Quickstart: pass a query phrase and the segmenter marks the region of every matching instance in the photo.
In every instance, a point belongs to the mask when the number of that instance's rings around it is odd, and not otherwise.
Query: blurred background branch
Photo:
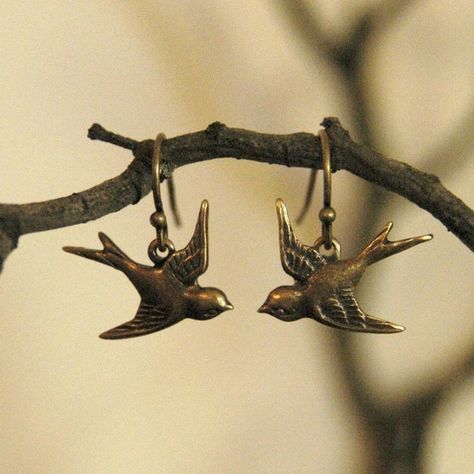
[[[409,396],[393,405],[379,402],[370,387],[365,375],[366,369],[361,361],[361,353],[366,350],[362,344],[357,344],[354,335],[336,331],[332,339],[335,347],[336,360],[342,370],[343,377],[354,406],[358,411],[372,444],[373,462],[373,471],[381,474],[396,473],[420,473],[423,469],[422,448],[428,424],[439,403],[453,385],[469,378],[474,373],[474,349],[467,353],[463,360],[456,362],[448,375],[437,380],[420,395]],[[356,127],[356,133],[364,143],[373,148],[377,147],[377,137],[373,125],[375,120],[368,101],[371,84],[363,74],[364,60],[369,53],[369,43],[376,40],[392,22],[398,21],[415,2],[411,0],[379,2],[369,7],[358,19],[342,41],[332,40],[324,30],[322,18],[303,0],[281,0],[281,4],[293,29],[301,38],[314,61],[318,62],[321,56],[338,71],[345,88]],[[466,161],[466,154],[472,150],[474,143],[472,128],[474,121],[474,105],[470,104],[464,115],[441,137],[437,146],[422,161],[425,169],[432,173],[448,174],[458,172]],[[380,215],[387,206],[389,195],[372,188],[367,190],[366,206],[370,209],[372,219],[366,221],[365,234],[373,234]],[[304,217],[309,206],[315,181],[312,174],[300,217]]]

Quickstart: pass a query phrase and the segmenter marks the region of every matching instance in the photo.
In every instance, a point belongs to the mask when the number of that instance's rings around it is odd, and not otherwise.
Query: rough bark
[[[73,225],[93,220],[137,202],[150,191],[150,167],[153,149],[153,140],[136,141],[110,132],[95,123],[89,131],[89,138],[108,142],[133,151],[134,159],[122,174],[90,189],[65,197],[37,203],[23,204],[0,204],[0,266],[15,247],[21,235]],[[405,163],[390,159],[352,140],[337,118],[326,118],[322,123],[329,134],[331,149],[333,171],[344,169],[362,178],[399,194],[429,212],[439,220],[469,248],[474,251],[474,212],[444,187],[436,176],[422,172]],[[189,164],[221,157],[231,157],[293,167],[321,168],[321,151],[318,137],[309,133],[297,133],[286,135],[274,135],[227,127],[216,121],[205,130],[168,139],[162,145],[163,165],[161,171],[161,179],[170,178],[175,169]]]

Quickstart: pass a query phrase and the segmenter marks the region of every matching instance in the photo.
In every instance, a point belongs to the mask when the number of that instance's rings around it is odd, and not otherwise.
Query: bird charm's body
[[[134,319],[103,333],[100,337],[106,339],[118,339],[134,337],[155,332],[175,324],[186,318],[202,320],[210,319],[225,311],[233,308],[222,291],[216,288],[201,288],[196,280],[208,267],[208,202],[203,201],[194,233],[192,239],[185,248],[176,252],[172,251],[162,260],[153,266],[144,265],[133,261],[124,253],[104,233],[98,233],[104,248],[103,250],[94,250],[78,247],[64,247],[65,251],[108,265],[123,272],[136,288],[141,297],[140,305]]]
[[[282,265],[285,271],[296,280],[294,285],[278,287],[271,292],[263,305],[258,311],[270,314],[284,321],[292,321],[305,317],[312,318],[321,323],[337,328],[360,332],[383,333],[390,333],[403,331],[405,327],[365,314],[360,308],[352,292],[368,266],[377,261],[432,239],[431,234],[393,242],[387,241],[387,236],[392,227],[392,223],[388,223],[382,232],[369,243],[359,254],[352,258],[333,261],[321,255],[318,251],[318,246],[307,246],[298,241],[293,232],[284,203],[278,199],[277,210],[279,223],[280,251]]]

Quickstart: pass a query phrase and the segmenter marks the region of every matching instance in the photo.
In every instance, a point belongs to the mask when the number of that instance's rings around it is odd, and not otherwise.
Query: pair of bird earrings
[[[380,260],[432,239],[432,234],[392,242],[386,239],[392,227],[391,221],[357,256],[340,261],[340,245],[332,234],[332,223],[335,218],[335,212],[331,207],[331,173],[329,140],[324,129],[319,134],[322,150],[324,177],[324,206],[319,215],[322,225],[322,236],[311,246],[302,244],[294,235],[285,204],[279,199],[276,204],[279,226],[280,255],[284,271],[294,278],[294,284],[275,288],[257,312],[267,313],[283,321],[293,321],[306,317],[335,328],[367,333],[393,333],[403,331],[405,327],[365,314],[354,297],[354,289],[368,266]],[[143,265],[132,260],[103,233],[98,233],[104,250],[95,250],[78,247],[64,247],[65,251],[108,265],[123,272],[136,288],[142,299],[134,319],[100,334],[103,339],[120,339],[140,336],[167,328],[187,318],[207,320],[233,308],[224,293],[216,288],[199,286],[197,278],[205,272],[208,266],[208,201],[202,202],[193,236],[185,248],[177,251],[168,236],[166,219],[160,193],[160,165],[161,145],[166,136],[159,134],[155,141],[152,166],[152,186],[156,211],[149,217],[157,236],[149,245],[148,254],[154,266]],[[326,256],[320,250],[324,245]]]

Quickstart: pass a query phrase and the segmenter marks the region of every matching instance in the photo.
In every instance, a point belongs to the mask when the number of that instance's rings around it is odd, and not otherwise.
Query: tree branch
[[[379,185],[404,197],[429,212],[446,226],[447,230],[453,233],[467,246],[474,251],[474,212],[461,200],[455,196],[444,187],[437,176],[422,172],[405,163],[386,158],[364,146],[358,144],[351,140],[348,133],[340,125],[336,119],[326,119],[323,123],[328,130],[335,156],[344,157],[343,168],[364,179]]]
[[[43,202],[19,205],[15,204],[0,204],[0,264],[15,247],[17,240],[21,235],[73,225],[93,220],[137,202],[150,191],[150,167],[154,140],[135,141],[107,131],[99,125],[93,125],[89,131],[89,138],[108,142],[133,151],[135,158],[122,174],[88,190],[65,197]],[[323,123],[329,135],[332,149],[332,170],[345,169],[360,177],[401,195],[429,212],[442,222],[472,250],[474,250],[474,212],[459,199],[443,187],[437,177],[417,170],[407,164],[386,158],[364,146],[355,143],[336,118],[326,118]],[[294,167],[321,168],[321,152],[318,137],[308,133],[296,133],[288,135],[272,135],[231,128],[217,122],[210,125],[206,130],[172,138],[165,141],[162,148],[163,160],[161,179],[169,178],[176,168],[198,162],[221,157],[231,157]]]

